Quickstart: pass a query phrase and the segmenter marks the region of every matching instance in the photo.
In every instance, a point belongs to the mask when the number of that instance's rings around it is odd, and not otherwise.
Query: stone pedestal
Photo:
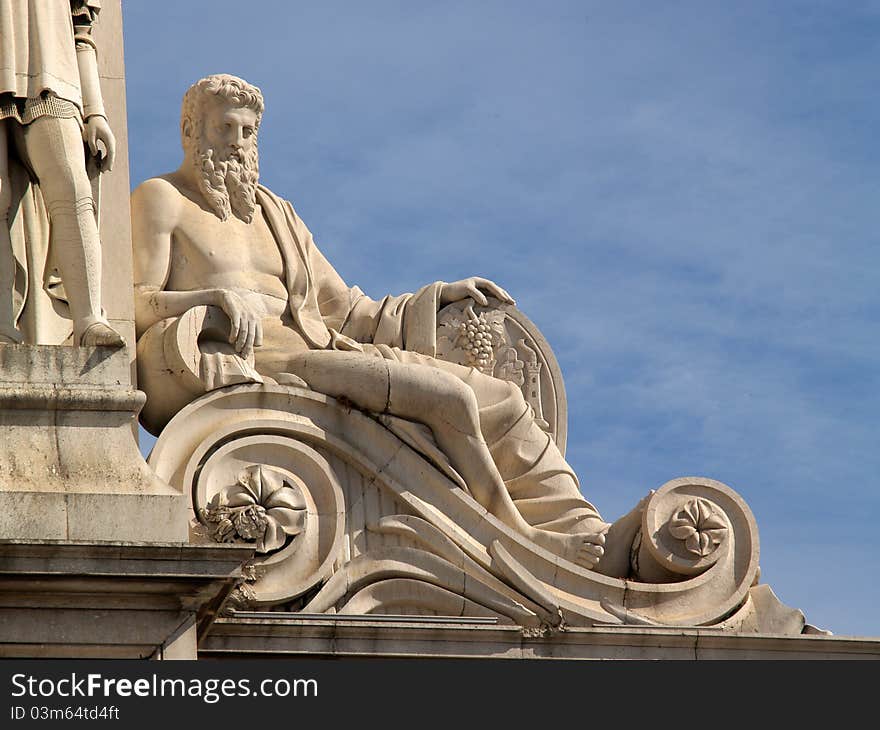
[[[240,564],[252,555],[252,549],[233,545],[198,547],[178,544],[87,542],[40,540],[20,541],[0,540],[0,657],[33,657],[195,659],[198,637],[206,632],[221,604],[240,577]]]
[[[133,431],[144,396],[129,384],[129,359],[126,350],[21,345],[0,347],[0,511],[0,539],[149,541],[184,543],[188,541],[187,499],[177,490],[157,478],[139,453]]]

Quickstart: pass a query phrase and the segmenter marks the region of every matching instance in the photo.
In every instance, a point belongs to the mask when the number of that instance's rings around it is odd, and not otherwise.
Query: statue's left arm
[[[328,327],[359,342],[396,347],[434,356],[436,348],[437,311],[447,304],[470,297],[480,304],[485,304],[487,295],[506,303],[513,303],[513,299],[500,287],[487,279],[474,277],[451,283],[439,281],[424,286],[414,293],[386,296],[379,300],[373,300],[362,292],[357,286],[349,287],[316,246],[308,229],[289,204],[287,212],[297,238],[306,254],[321,316]]]
[[[477,304],[486,305],[488,296],[494,297],[505,303],[513,303],[513,299],[500,287],[489,280],[479,277],[470,278],[450,283],[440,281],[426,285],[413,294],[389,295],[378,301],[374,301],[355,288],[360,296],[355,303],[342,332],[362,341],[368,341],[434,356],[436,352],[437,315],[439,310],[448,304],[471,297]]]
[[[102,171],[111,171],[115,157],[115,138],[109,125],[104,107],[97,65],[97,49],[92,34],[92,26],[97,16],[98,7],[85,0],[80,5],[74,4],[73,16],[76,56],[83,102],[83,137],[89,147],[91,154],[99,159],[99,164]],[[105,151],[102,155],[99,143],[103,146]]]

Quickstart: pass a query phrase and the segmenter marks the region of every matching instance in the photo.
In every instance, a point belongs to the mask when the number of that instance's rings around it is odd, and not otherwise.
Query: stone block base
[[[145,397],[130,386],[130,364],[127,351],[104,348],[78,348],[54,346],[0,346],[0,539],[148,541],[152,542],[188,542],[188,502],[180,492],[156,477],[140,455],[134,435],[137,416]]]
[[[57,658],[122,658],[195,659],[198,637],[206,632],[223,601],[240,578],[241,564],[253,555],[251,547],[223,545],[205,547],[127,543],[84,543],[44,541],[0,541],[0,657]]]

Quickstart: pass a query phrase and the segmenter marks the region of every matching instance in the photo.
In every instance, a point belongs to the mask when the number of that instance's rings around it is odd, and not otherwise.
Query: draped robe
[[[382,357],[411,365],[437,367],[457,375],[473,389],[478,401],[481,432],[514,502],[526,521],[537,527],[564,533],[595,530],[599,512],[581,495],[577,479],[549,435],[535,423],[534,415],[517,386],[509,382],[507,398],[488,400],[480,385],[487,377],[474,369],[436,360],[436,329],[442,282],[429,283],[415,293],[384,297],[377,301],[366,296],[357,286],[349,287],[315,245],[312,234],[290,204],[261,185],[256,196],[284,259],[290,321],[309,349],[358,349],[367,357]],[[412,431],[391,429],[424,453],[431,451]],[[458,477],[447,463],[437,465],[454,478]],[[264,348],[272,348],[271,336],[264,331]],[[467,489],[460,477],[454,480]]]

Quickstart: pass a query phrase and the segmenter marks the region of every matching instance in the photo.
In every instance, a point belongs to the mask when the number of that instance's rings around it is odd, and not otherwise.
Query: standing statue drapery
[[[96,49],[90,31],[100,8],[100,0],[0,0],[0,343],[41,342],[41,319],[60,316],[72,320],[74,346],[123,346],[122,338],[108,323],[101,308],[101,248],[84,140],[100,171],[112,169],[115,141],[105,114],[98,76]]]

